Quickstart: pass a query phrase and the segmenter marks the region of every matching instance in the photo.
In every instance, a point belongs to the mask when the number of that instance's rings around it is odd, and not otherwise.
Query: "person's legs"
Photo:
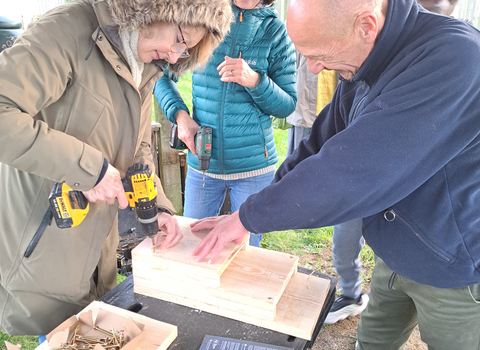
[[[360,252],[365,243],[362,233],[362,219],[356,219],[334,226],[332,239],[333,245],[332,244],[333,262],[339,278],[339,282],[341,289],[343,295],[350,298],[354,298],[360,296],[362,292],[362,280],[360,276],[362,268],[360,257]]]
[[[294,131],[296,127],[294,126],[293,126],[287,130],[287,150],[286,157],[287,157],[292,154],[296,146],[295,144]]]
[[[237,211],[241,205],[249,196],[258,192],[270,184],[273,179],[274,175],[274,171],[261,175],[244,179],[227,181],[230,191],[231,208],[233,212]],[[249,243],[251,246],[260,247],[260,243],[262,239],[262,234],[250,234],[250,238]]]
[[[429,350],[474,349],[480,349],[480,284],[462,288],[446,289],[442,289],[423,285],[404,279],[405,289],[416,305],[418,322],[421,338],[428,346]]]
[[[366,310],[362,314],[357,330],[357,350],[398,350],[405,344],[418,321],[421,338],[428,346],[428,350],[475,349],[480,349],[480,284],[462,288],[445,289],[428,286],[417,283],[395,274],[378,258],[372,277],[371,288],[371,298]]]
[[[292,128],[289,128],[287,132],[288,141],[287,142],[287,153],[286,155],[287,157],[292,154],[295,149],[297,148],[302,139],[310,134],[311,130],[311,128],[300,127],[296,126],[292,126]]]
[[[333,262],[339,277],[339,282],[341,291],[341,295],[334,303],[325,321],[326,324],[332,324],[351,316],[359,315],[365,308],[368,302],[368,295],[362,293],[362,280],[360,277],[362,267],[360,257],[360,252],[364,245],[364,239],[362,235],[362,219],[355,219],[344,223],[334,226],[332,239],[333,243],[332,249],[333,257]]]
[[[404,290],[405,280],[391,271],[380,258],[377,258],[376,264],[372,274],[371,284],[370,299],[367,307],[362,313],[360,321],[357,328],[357,339],[356,350],[398,350],[406,343],[410,335],[417,323],[417,312],[414,301]]]
[[[225,180],[215,179],[205,175],[205,186],[203,186],[204,175],[193,170],[188,170],[185,183],[185,193],[184,216],[189,218],[200,219],[212,216],[217,216],[219,213],[224,200],[227,188]]]

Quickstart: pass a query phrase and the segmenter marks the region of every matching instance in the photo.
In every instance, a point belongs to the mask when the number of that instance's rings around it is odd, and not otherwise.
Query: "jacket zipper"
[[[227,88],[228,84],[224,84],[222,91],[222,98],[220,111],[219,122],[219,161],[220,173],[224,175],[224,161],[223,144],[224,132],[223,134],[224,115],[226,95]],[[234,53],[236,40],[239,30],[240,24],[243,20],[243,12],[245,11],[240,11],[239,20],[236,25],[234,37],[232,38],[232,42],[230,51],[229,56],[234,57]]]
[[[391,208],[384,213],[384,218],[386,213],[390,213],[393,216],[391,220],[388,220],[385,218],[388,221],[392,221],[396,218],[398,218],[410,231],[414,233],[419,240],[430,250],[439,257],[447,262],[451,262],[451,259],[445,256],[441,253],[439,252],[433,247],[417,232],[415,230],[411,225],[402,218]]]

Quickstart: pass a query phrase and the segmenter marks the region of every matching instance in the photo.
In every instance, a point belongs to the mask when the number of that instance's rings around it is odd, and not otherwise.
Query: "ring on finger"
[[[233,76],[233,72],[234,71],[230,70],[230,76]]]

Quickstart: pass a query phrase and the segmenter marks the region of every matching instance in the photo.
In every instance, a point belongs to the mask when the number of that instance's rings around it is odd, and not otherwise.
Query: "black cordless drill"
[[[194,140],[195,140],[196,151],[198,156],[199,170],[205,173],[209,167],[212,149],[212,128],[207,126],[199,126]],[[186,149],[187,147],[178,137],[178,129],[177,124],[172,124],[170,141],[169,143],[172,148],[180,150]]]

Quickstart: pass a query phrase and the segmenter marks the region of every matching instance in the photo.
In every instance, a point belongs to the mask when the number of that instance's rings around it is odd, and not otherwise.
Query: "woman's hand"
[[[105,202],[110,205],[114,204],[116,199],[118,200],[119,208],[123,209],[127,207],[128,203],[121,179],[119,171],[111,165],[109,164],[105,174],[102,180],[94,187],[90,190],[86,191],[82,191],[88,201],[92,203],[103,203]]]
[[[249,88],[253,88],[257,86],[259,82],[259,74],[253,71],[250,67],[243,59],[239,58],[236,59],[225,56],[225,61],[222,62],[217,68],[221,77],[220,81],[227,82],[233,82],[245,87]]]
[[[188,148],[193,154],[197,155],[195,143],[194,138],[197,132],[198,125],[190,116],[186,111],[180,110],[176,115],[176,120],[178,127],[178,135],[179,139],[183,141]]]
[[[176,219],[171,215],[164,212],[160,212],[157,220],[158,222],[159,230],[165,234],[159,234],[156,236],[155,247],[161,241],[160,249],[167,249],[174,246],[177,243],[183,238],[183,235]]]

